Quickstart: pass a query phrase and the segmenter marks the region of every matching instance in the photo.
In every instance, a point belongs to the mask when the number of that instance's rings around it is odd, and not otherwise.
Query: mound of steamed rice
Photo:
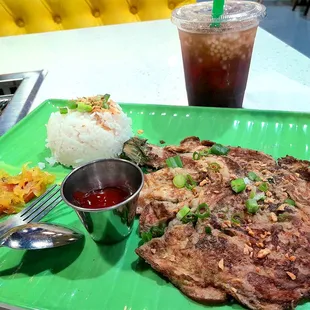
[[[128,140],[132,135],[132,131],[131,127],[132,121],[121,109],[115,102],[113,107],[117,109],[117,113],[112,113],[108,110],[92,112],[91,113],[83,112],[79,112],[72,110],[65,114],[61,114],[57,112],[52,113],[47,124],[47,142],[46,146],[51,150],[52,157],[57,162],[69,167],[76,167],[96,159],[115,158],[121,153],[124,142]]]

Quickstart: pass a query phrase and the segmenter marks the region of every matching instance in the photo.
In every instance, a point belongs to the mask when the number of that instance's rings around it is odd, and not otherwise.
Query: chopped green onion
[[[196,185],[192,185],[188,183],[186,183],[185,186],[188,190],[193,190],[191,189],[195,188]]]
[[[257,201],[262,200],[264,200],[266,197],[264,193],[265,192],[256,193],[256,187],[255,187],[253,188],[252,189],[249,197],[251,198],[249,199],[253,199]]]
[[[254,199],[254,198],[256,194],[256,187],[253,187],[250,193],[250,197],[249,195],[250,199]]]
[[[193,158],[195,160],[199,160],[201,158],[201,154],[197,152],[194,152],[193,155],[192,159]]]
[[[164,223],[162,223],[157,226],[155,226],[151,227],[150,232],[153,238],[154,237],[160,237],[164,234],[166,226],[166,224]]]
[[[144,232],[141,234],[142,242],[145,243],[151,240],[156,237],[160,237],[164,234],[166,226],[166,224],[164,223],[162,223],[157,226],[153,226],[148,232]]]
[[[231,182],[231,186],[232,190],[236,193],[242,192],[246,187],[246,185],[244,181],[244,179],[240,178],[238,179],[232,180]]]
[[[78,106],[78,104],[74,101],[70,101],[67,103],[67,107],[71,110],[73,110],[77,108]]]
[[[262,191],[263,192],[267,192],[268,190],[268,183],[265,182],[261,183],[258,187],[258,189]]]
[[[197,221],[197,215],[191,212],[188,213],[181,219],[182,223],[186,224],[192,222],[190,223],[194,223],[192,224],[195,225]]]
[[[205,203],[200,204],[197,208],[196,213],[198,218],[202,219],[207,218],[209,217],[211,213],[209,208],[207,204]],[[204,211],[202,214],[201,211]]]
[[[231,222],[235,224],[240,224],[240,217],[237,215],[233,215],[231,218]]]
[[[251,171],[248,173],[248,178],[253,181],[261,181],[261,178],[255,173]]]
[[[290,199],[286,199],[284,202],[292,206],[295,206],[296,204],[294,200]]]
[[[84,109],[85,112],[91,112],[92,111],[92,107],[89,105],[87,105]]]
[[[229,151],[229,148],[220,144],[215,144],[210,148],[209,152],[210,154],[219,155],[227,155]]]
[[[238,213],[234,213],[231,217],[231,220],[230,221],[235,224],[239,224],[237,225],[241,224],[241,223],[244,219],[244,214],[243,212],[239,213],[241,212],[236,212]]]
[[[185,185],[187,181],[187,178],[183,175],[181,174],[176,175],[173,179],[173,183],[175,187],[179,188],[183,188]]]
[[[153,237],[151,232],[143,232],[141,235],[141,236],[143,243],[145,243],[151,240],[152,240]]]
[[[187,181],[185,185],[186,188],[190,190],[192,190],[195,186],[196,188],[197,184],[190,175],[187,175]]]
[[[206,226],[205,229],[205,233],[207,234],[211,234],[212,232],[212,231],[210,226]]]
[[[244,177],[246,178],[243,178],[246,185],[247,185],[251,183],[249,178],[248,177]]]
[[[253,198],[254,200],[259,201],[260,200],[264,200],[266,197],[264,193],[265,192],[260,192],[262,193],[257,193]]]
[[[60,114],[67,114],[68,113],[68,109],[65,107],[59,107],[59,110]]]
[[[190,212],[190,208],[187,206],[185,206],[180,210],[179,211],[176,215],[176,217],[180,220]]]
[[[171,157],[167,159],[166,158],[166,163],[169,168],[175,168],[179,167],[182,168],[183,166],[183,164],[181,159],[179,155],[176,156],[172,157]]]
[[[209,149],[205,149],[199,152],[200,157],[201,156],[208,156],[210,154],[210,150]]]
[[[254,214],[258,211],[259,207],[259,206],[256,200],[254,199],[248,199],[246,202],[246,208],[249,213]]]
[[[80,103],[77,103],[77,111],[80,112],[91,112],[92,110],[92,106],[89,105],[82,102],[78,102]]]
[[[109,106],[108,101],[110,97],[110,94],[106,94],[103,96],[103,100],[102,107],[105,109],[109,109]]]
[[[221,167],[218,163],[214,162],[213,163],[209,163],[208,166],[208,168],[214,172],[219,172],[221,168]]]
[[[190,184],[196,184],[196,183],[190,175],[188,173],[187,178]]]

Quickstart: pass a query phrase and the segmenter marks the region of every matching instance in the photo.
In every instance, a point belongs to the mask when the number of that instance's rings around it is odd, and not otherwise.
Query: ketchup
[[[94,190],[89,192],[84,193],[78,191],[73,194],[73,198],[78,202],[79,206],[83,208],[94,209],[98,209],[110,207],[122,202],[127,199],[130,195],[130,193],[121,188],[115,187],[106,187],[106,188]]]

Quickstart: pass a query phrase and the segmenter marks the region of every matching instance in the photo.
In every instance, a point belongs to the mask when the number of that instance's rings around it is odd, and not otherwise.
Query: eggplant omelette
[[[289,156],[276,160],[264,153],[239,147],[228,147],[209,141],[201,141],[196,137],[188,137],[177,146],[161,147],[149,144],[143,139],[133,138],[124,145],[123,156],[142,166],[151,168],[152,172],[145,175],[145,184],[139,198],[137,212],[140,216],[140,230],[144,243],[135,252],[157,271],[166,277],[188,297],[205,304],[217,302],[221,303],[231,296],[250,309],[293,309],[301,299],[308,298],[310,291],[310,162],[299,160]]]

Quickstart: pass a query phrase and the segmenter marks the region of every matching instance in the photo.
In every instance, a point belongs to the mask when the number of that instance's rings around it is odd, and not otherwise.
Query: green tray
[[[20,251],[0,248],[0,302],[30,309],[55,309],[94,310],[108,309],[130,310],[155,309],[166,310],[199,309],[208,308],[187,298],[177,289],[145,264],[140,263],[134,251],[138,244],[137,221],[133,232],[128,239],[114,246],[98,246],[88,237],[74,212],[64,204],[60,204],[45,220],[51,222],[69,225],[85,232],[86,236],[85,244],[76,244],[58,249],[38,251]],[[310,115],[286,112],[184,107],[126,104],[122,104],[123,109],[133,120],[133,129],[135,133],[141,128],[144,132],[142,136],[148,138],[150,142],[158,144],[161,139],[168,144],[177,143],[186,136],[195,135],[203,139],[214,140],[221,143],[261,150],[276,157],[284,156],[288,154],[304,159],[309,159],[309,135]],[[18,173],[23,163],[30,162],[35,165],[51,155],[45,147],[46,132],[45,126],[51,112],[56,110],[58,106],[65,105],[65,100],[47,100],[0,139],[0,167],[11,173]],[[46,171],[56,174],[58,182],[70,171],[61,166],[47,167]],[[216,309],[243,309],[235,303],[211,308]],[[309,309],[310,303],[299,306],[300,309]]]

